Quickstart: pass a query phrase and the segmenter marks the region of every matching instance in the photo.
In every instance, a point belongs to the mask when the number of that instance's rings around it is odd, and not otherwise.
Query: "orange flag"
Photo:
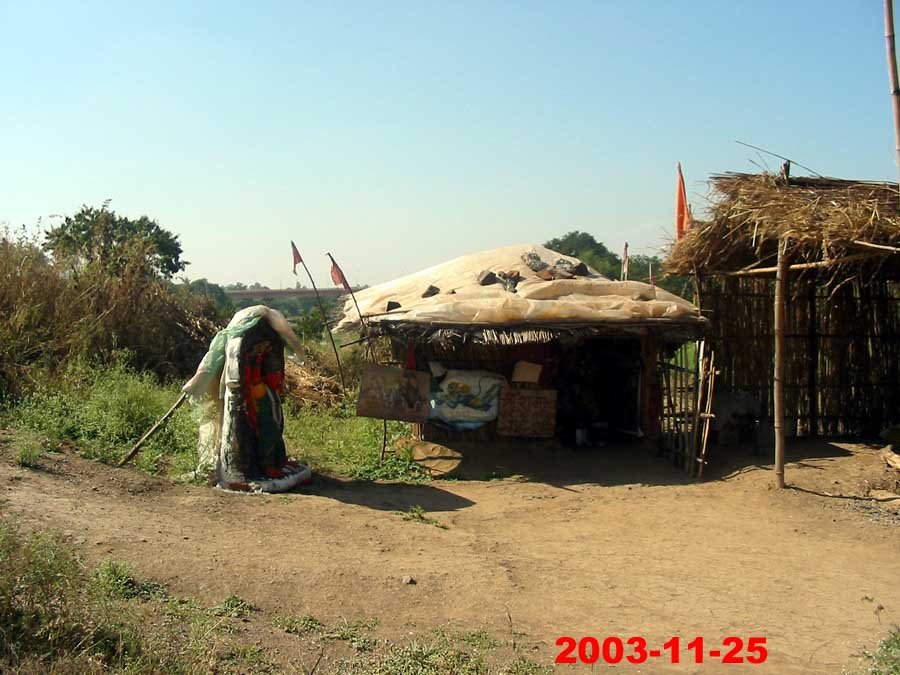
[[[675,223],[676,241],[681,239],[692,224],[692,217],[689,204],[686,195],[685,184],[680,162],[677,164],[677,180],[675,210]]]

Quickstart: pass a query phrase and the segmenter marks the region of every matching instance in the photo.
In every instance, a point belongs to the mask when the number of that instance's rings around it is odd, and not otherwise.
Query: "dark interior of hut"
[[[512,345],[491,345],[475,344],[444,346],[425,342],[413,347],[416,369],[433,373],[433,390],[440,389],[444,372],[491,373],[504,377],[495,419],[477,426],[432,419],[420,427],[421,438],[436,443],[510,441],[544,439],[566,447],[599,448],[611,442],[629,441],[639,436],[640,421],[641,343],[636,337],[603,337],[576,340]],[[399,349],[395,345],[395,352],[405,353],[409,364],[409,346]],[[521,364],[534,365],[524,377]]]

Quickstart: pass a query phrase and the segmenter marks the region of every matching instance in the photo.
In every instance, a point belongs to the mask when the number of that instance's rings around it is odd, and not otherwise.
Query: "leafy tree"
[[[217,284],[210,282],[205,278],[191,281],[185,278],[180,287],[190,295],[206,299],[210,302],[224,315],[230,314],[234,312],[234,304],[227,295],[224,288]]]
[[[578,258],[596,270],[602,275],[611,279],[619,279],[621,275],[622,260],[620,256],[611,251],[602,243],[597,241],[591,234],[579,231],[571,231],[562,236],[547,241],[544,246],[560,253]],[[658,286],[684,297],[690,297],[690,282],[685,278],[662,274],[663,260],[657,256],[638,255],[629,255],[629,280],[649,282],[651,265]]]
[[[85,206],[74,216],[67,216],[62,224],[46,232],[43,249],[50,252],[56,261],[69,261],[75,269],[97,263],[111,274],[120,274],[128,261],[133,261],[136,254],[143,257],[149,273],[168,279],[185,268],[188,263],[181,258],[182,248],[177,236],[159,226],[156,221],[144,216],[134,220],[118,215],[105,204],[100,208]]]
[[[611,251],[602,243],[597,241],[591,234],[578,231],[570,231],[564,235],[547,241],[544,245],[550,249],[566,255],[576,257],[595,269],[602,275],[612,279],[619,279],[621,267],[621,258]]]

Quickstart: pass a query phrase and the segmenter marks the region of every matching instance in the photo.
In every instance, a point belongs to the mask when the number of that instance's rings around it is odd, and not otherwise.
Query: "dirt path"
[[[869,503],[814,494],[864,495],[868,484],[886,476],[874,450],[858,446],[829,446],[830,452],[807,451],[787,469],[789,482],[802,489],[770,490],[771,473],[754,468],[702,484],[687,484],[677,472],[642,454],[612,452],[595,466],[595,474],[555,475],[547,482],[493,481],[436,481],[423,487],[322,481],[298,495],[248,496],[174,484],[126,469],[115,469],[66,455],[49,461],[47,471],[23,470],[7,459],[0,461],[0,509],[17,514],[30,527],[51,527],[65,532],[91,559],[112,556],[129,561],[141,574],[167,584],[174,592],[214,603],[234,592],[272,614],[312,614],[323,619],[378,617],[378,635],[398,639],[448,623],[509,636],[511,623],[521,642],[537,645],[536,659],[552,663],[558,635],[641,635],[657,646],[672,635],[705,637],[708,644],[727,636],[766,636],[770,657],[764,666],[620,666],[620,672],[837,673],[864,649],[873,647],[900,618],[900,520],[894,517],[871,518]],[[394,512],[407,510],[417,504],[448,528],[404,520]],[[403,575],[415,576],[416,585],[403,584]],[[590,672],[580,665],[559,672]]]

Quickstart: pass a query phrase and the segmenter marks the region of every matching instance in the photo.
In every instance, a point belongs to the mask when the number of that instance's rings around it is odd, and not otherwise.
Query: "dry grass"
[[[789,239],[789,253],[792,263],[812,262],[860,255],[866,258],[854,258],[854,264],[866,263],[876,267],[897,256],[857,242],[900,247],[900,193],[896,184],[850,181],[826,178],[791,178],[789,183],[771,174],[729,174],[713,176],[711,180],[710,220],[699,223],[673,248],[667,262],[667,271],[678,274],[692,274],[695,270],[703,274],[740,270],[746,267],[774,265],[777,241],[783,237]]]
[[[140,369],[149,369],[164,377],[182,376],[192,371],[215,331],[216,311],[201,299],[183,296],[170,284],[148,273],[146,258],[137,250],[132,258],[125,260],[120,274],[111,275],[97,266],[86,266],[80,269],[65,269],[49,260],[36,240],[24,234],[0,231],[0,397],[15,397],[45,378],[44,369],[52,370],[68,360],[81,358],[101,362],[117,351],[126,350],[132,365]]]

